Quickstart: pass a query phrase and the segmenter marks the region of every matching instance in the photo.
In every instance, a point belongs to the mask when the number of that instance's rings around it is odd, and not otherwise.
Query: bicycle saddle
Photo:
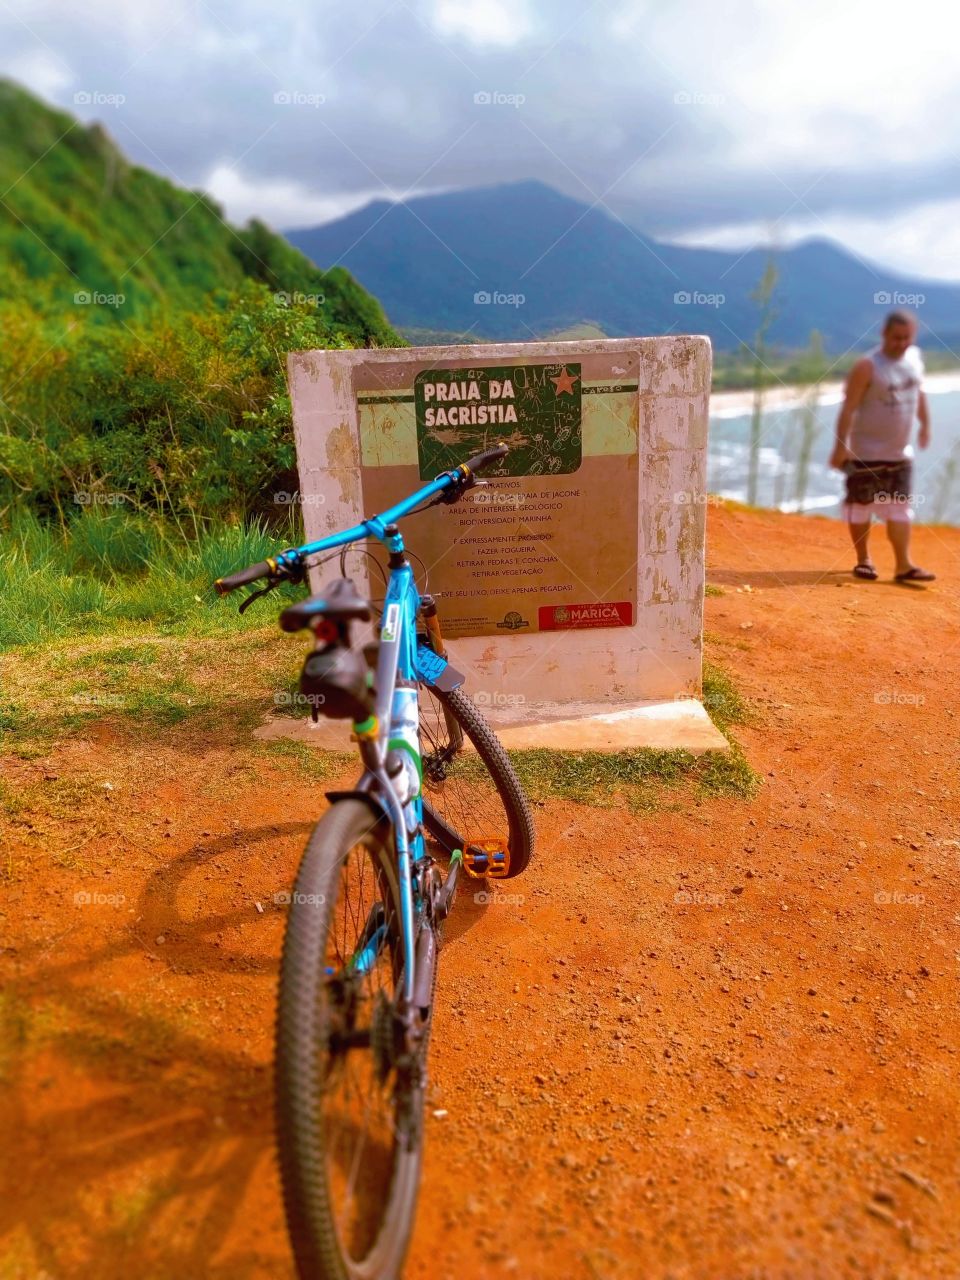
[[[319,617],[342,621],[360,620],[369,621],[372,615],[370,604],[359,595],[352,580],[343,578],[336,578],[322,589],[321,593],[295,603],[284,609],[279,616],[279,625],[285,632],[295,632],[308,627]]]

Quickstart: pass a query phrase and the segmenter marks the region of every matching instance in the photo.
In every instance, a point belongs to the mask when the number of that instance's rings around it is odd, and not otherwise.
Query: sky
[[[733,248],[826,236],[906,275],[960,280],[960,90],[951,38],[953,11],[943,0],[903,3],[814,0],[796,6],[781,0],[387,0],[84,0],[0,0],[0,71],[85,121],[100,120],[130,158],[188,187],[208,189],[236,222],[255,215],[279,229],[317,225],[371,201],[536,178],[661,240]]]

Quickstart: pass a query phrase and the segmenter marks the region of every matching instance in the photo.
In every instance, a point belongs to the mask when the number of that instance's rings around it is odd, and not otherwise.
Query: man
[[[922,384],[924,368],[919,349],[915,346],[916,320],[909,312],[891,311],[884,322],[881,345],[855,363],[847,380],[845,398],[837,422],[836,440],[829,465],[847,472],[845,511],[858,560],[852,574],[861,579],[876,580],[879,575],[869,553],[869,538],[873,514],[886,521],[887,533],[896,557],[895,580],[901,582],[931,582],[936,575],[913,564],[910,558],[912,461],[909,446],[914,420],[919,418],[918,444],[925,450],[930,442],[929,410]]]

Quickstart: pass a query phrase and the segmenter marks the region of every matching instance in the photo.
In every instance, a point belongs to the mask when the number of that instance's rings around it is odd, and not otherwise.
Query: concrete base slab
[[[728,750],[729,744],[710,719],[702,703],[693,698],[663,703],[643,704],[614,711],[593,712],[572,718],[543,720],[536,724],[521,725],[497,724],[497,735],[505,747],[512,750],[542,748],[611,752],[641,748],[686,750],[697,755],[712,750]]]
[[[512,750],[532,749],[577,750],[611,752],[641,748],[686,750],[695,754],[728,749],[729,743],[713,724],[700,700],[690,698],[658,703],[646,703],[610,711],[609,704],[579,705],[573,717],[568,706],[562,709],[568,714],[543,717],[534,722],[522,720],[522,713],[515,708],[482,708],[504,746]],[[349,722],[322,719],[315,725],[308,719],[273,717],[255,731],[254,736],[267,740],[283,738],[307,742],[326,750],[353,751]]]

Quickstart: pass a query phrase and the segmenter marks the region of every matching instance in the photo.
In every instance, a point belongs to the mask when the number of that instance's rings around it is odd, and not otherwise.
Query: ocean
[[[797,403],[778,405],[763,412],[757,505],[842,518],[843,474],[829,468],[826,461],[832,448],[841,395],[833,388],[824,392],[814,415],[815,429],[805,486],[797,460],[802,440],[802,409]],[[936,375],[926,383],[932,430],[932,444],[925,451],[913,445],[916,522],[960,524],[960,393],[955,378],[942,379],[945,389],[938,389]],[[708,454],[708,491],[730,499],[746,502],[751,412],[743,410],[750,397],[720,396],[711,401]],[[723,403],[732,399],[732,406]]]

